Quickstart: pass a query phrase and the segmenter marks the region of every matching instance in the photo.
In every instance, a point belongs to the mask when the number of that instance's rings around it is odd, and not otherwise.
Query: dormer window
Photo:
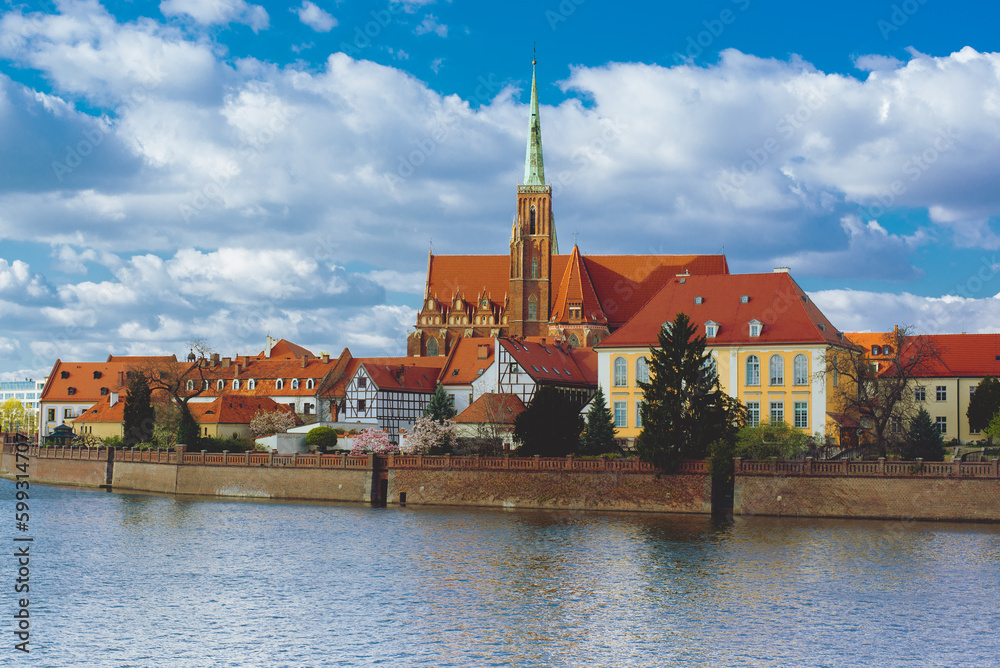
[[[185,386],[187,391],[193,391],[194,389],[194,381],[192,380],[187,380]]]
[[[208,379],[204,379],[202,385],[202,390],[207,392],[210,388],[210,382]]]
[[[749,302],[749,296],[747,295],[741,295],[740,301],[743,305]]]
[[[580,320],[582,313],[582,303],[569,303],[569,316],[571,320]]]
[[[871,349],[871,352],[872,356],[880,356],[881,354],[881,347],[877,345],[873,345]]]
[[[706,338],[714,338],[718,335],[720,324],[710,320],[705,323],[705,334]]]
[[[240,383],[239,379],[234,379],[232,382],[232,389],[235,390],[239,390],[240,388]]]
[[[700,296],[696,296],[695,299],[695,304],[698,305],[702,304],[703,302],[703,297]]]
[[[762,331],[763,323],[755,319],[748,322],[749,328],[749,336],[753,338],[759,337]]]
[[[68,387],[67,390],[67,394],[73,396],[71,395],[75,395],[76,391],[76,387]]]
[[[224,390],[225,384],[224,380],[220,379],[219,379],[216,384],[216,388],[219,392],[220,391]]]
[[[250,390],[254,390],[256,385],[255,380],[256,379],[249,379],[247,383],[247,389]]]
[[[61,373],[60,375],[62,379],[66,379],[69,378],[70,374],[68,371],[61,371]]]
[[[291,389],[295,390],[299,389],[300,383],[299,379],[293,379],[291,382]]]
[[[314,379],[311,378],[306,380],[306,389],[314,389],[315,383]]]
[[[100,379],[102,376],[102,372],[98,370],[93,372],[93,378],[96,379]]]
[[[109,393],[109,388],[105,387],[101,387],[100,390],[100,395],[103,396],[107,396]]]
[[[284,385],[283,379],[280,378],[276,380],[275,385],[276,390],[280,390],[283,389],[283,385]]]

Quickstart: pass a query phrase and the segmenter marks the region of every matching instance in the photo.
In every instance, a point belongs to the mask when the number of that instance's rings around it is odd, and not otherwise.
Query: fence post
[[[957,477],[961,476],[961,465],[962,463],[961,458],[958,458],[953,461],[954,467],[954,475]]]
[[[877,470],[880,475],[884,476],[886,473],[886,461],[885,457],[878,457],[878,466]]]
[[[205,463],[206,450],[202,450],[201,453],[200,464],[204,465]]]
[[[915,460],[918,475],[923,476],[925,475],[923,464],[923,458],[918,457]]]
[[[566,456],[566,470],[573,470],[574,456],[570,454]]]
[[[534,458],[534,470],[540,470],[540,455],[534,455],[533,460]]]
[[[807,475],[812,475],[813,471],[813,457],[806,457],[805,461],[804,472]]]
[[[992,471],[992,476],[995,478],[1000,478],[1000,459],[994,459],[991,461]]]
[[[445,455],[445,468],[449,470],[450,470],[452,466],[451,461],[451,455],[450,453]]]

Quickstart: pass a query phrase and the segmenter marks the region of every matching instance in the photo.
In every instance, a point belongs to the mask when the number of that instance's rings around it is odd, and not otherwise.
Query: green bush
[[[337,430],[329,427],[320,426],[312,429],[307,433],[305,441],[308,447],[324,451],[335,449],[338,441],[338,435]]]
[[[766,422],[755,427],[745,426],[739,429],[736,435],[736,445],[735,450],[736,456],[749,459],[765,459],[773,457],[784,459],[794,458],[806,452],[810,439],[808,435],[784,422]]]
[[[123,441],[120,436],[114,435],[116,436],[107,437],[103,439],[103,443],[105,447],[112,448],[123,448]]]
[[[249,450],[253,450],[256,444],[252,440],[236,438],[221,438],[204,436],[200,438],[198,449],[213,453],[220,453],[224,451],[228,451],[234,453],[241,453]]]

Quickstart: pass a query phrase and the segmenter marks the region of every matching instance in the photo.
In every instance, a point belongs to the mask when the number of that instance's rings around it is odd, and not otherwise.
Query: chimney
[[[400,364],[395,367],[395,375],[397,382],[401,382],[405,372],[405,365]]]
[[[330,357],[329,353],[325,353],[321,355],[322,361],[323,364],[328,364],[330,359]]]
[[[788,267],[776,267],[773,269],[773,273],[790,273],[790,268]]]
[[[478,360],[485,360],[489,358],[491,350],[491,346],[483,344],[478,346]]]
[[[301,368],[306,368],[307,364],[307,356],[303,355],[301,359]]]
[[[212,353],[211,356],[211,365],[213,369],[218,363],[220,358],[219,353]]]
[[[125,384],[125,374],[124,370],[120,370],[119,372],[118,370],[118,386],[122,388]]]
[[[265,357],[269,359],[271,356],[271,352],[274,346],[278,342],[269,335],[271,334],[267,334],[266,340],[265,351]]]
[[[232,360],[230,357],[226,357],[222,358],[222,365],[225,369],[232,365],[231,364]]]

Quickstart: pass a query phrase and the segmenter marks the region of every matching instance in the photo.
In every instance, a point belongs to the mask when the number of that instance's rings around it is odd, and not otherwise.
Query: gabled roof
[[[433,393],[436,387],[441,368],[437,366],[396,364],[392,365],[369,362],[362,362],[361,364],[373,383],[381,390]],[[411,361],[415,359],[420,360],[427,358],[407,358]]]
[[[63,362],[57,359],[41,393],[41,402],[97,403],[110,392],[120,392],[127,384],[125,373],[130,369],[162,364],[177,364],[176,356],[109,356],[106,362]],[[102,387],[106,390],[105,394],[101,393]]]
[[[124,407],[125,403],[122,399],[112,405],[110,402],[110,395],[103,398],[71,421],[77,423],[121,423],[124,419]]]
[[[332,383],[324,396],[328,396],[334,399],[340,399],[346,397],[346,389],[352,379],[356,374],[359,367],[364,363],[393,368],[401,365],[406,367],[418,365],[423,368],[434,370],[435,383],[440,374],[441,370],[448,361],[447,357],[437,356],[439,357],[385,357],[351,358],[345,362],[345,369],[343,375],[337,380]]]
[[[724,255],[625,255],[591,256],[581,254],[582,266],[588,276],[599,304],[612,329],[628,321],[672,276],[687,272],[693,275],[728,274],[729,268]],[[463,294],[469,299],[474,299],[484,288],[494,301],[500,303],[509,290],[510,255],[429,255],[426,293],[446,304],[455,293]],[[552,255],[551,276],[553,281],[565,276],[573,255]]]
[[[596,361],[596,354],[591,349],[579,348],[569,348],[559,344],[530,339],[500,338],[500,343],[535,382],[562,386],[597,387]],[[590,360],[591,355],[595,360]]]
[[[520,398],[515,394],[484,393],[453,419],[458,424],[474,424],[487,423],[512,425],[520,414],[524,412],[526,408]]]
[[[581,309],[581,319],[585,321],[602,324],[607,323],[607,318],[603,310],[589,273],[577,246],[575,244],[555,292],[556,296],[552,305],[551,320],[558,322],[570,322],[570,304],[578,304]]]
[[[936,378],[953,377],[981,377],[988,374],[1000,378],[1000,334],[939,334],[935,335],[918,335],[905,338],[902,350],[899,354],[899,360],[905,360],[911,353],[910,348],[919,345],[926,345],[937,350],[937,356],[927,360],[921,367],[912,371],[914,377]],[[850,340],[864,348],[867,355],[874,360],[888,360],[894,357],[894,353],[887,355],[883,352],[877,356],[872,355],[872,346],[894,345],[895,337],[893,333],[876,333],[866,332],[844,334]],[[887,364],[880,373],[892,374],[892,364]]]
[[[705,334],[704,323],[710,320],[720,324],[715,337],[707,340],[708,346],[741,345],[762,346],[793,343],[822,343],[841,346],[849,345],[786,271],[763,274],[754,274],[674,277],[627,323],[596,346],[600,349],[619,347],[649,347],[658,345],[658,336],[664,322],[672,322],[678,312],[687,313],[699,336]],[[749,323],[754,320],[764,323],[759,337],[751,337]]]
[[[285,411],[294,415],[294,411],[289,407],[279,404],[267,397],[227,395],[219,397],[212,402],[192,403],[187,404],[193,417],[200,424],[249,424],[255,414],[260,411],[268,412]],[[297,425],[302,422],[296,417]]]
[[[494,362],[494,355],[495,339],[487,337],[470,337],[459,339],[451,354],[448,358],[448,362],[441,373],[441,384],[448,386],[457,385],[469,385],[485,371]],[[486,359],[480,359],[480,346],[486,346]]]
[[[281,339],[273,345],[269,356],[266,350],[262,351],[257,357],[266,359],[277,360],[290,360],[299,359],[305,356],[311,357],[315,357],[312,352],[307,349],[284,339]]]

